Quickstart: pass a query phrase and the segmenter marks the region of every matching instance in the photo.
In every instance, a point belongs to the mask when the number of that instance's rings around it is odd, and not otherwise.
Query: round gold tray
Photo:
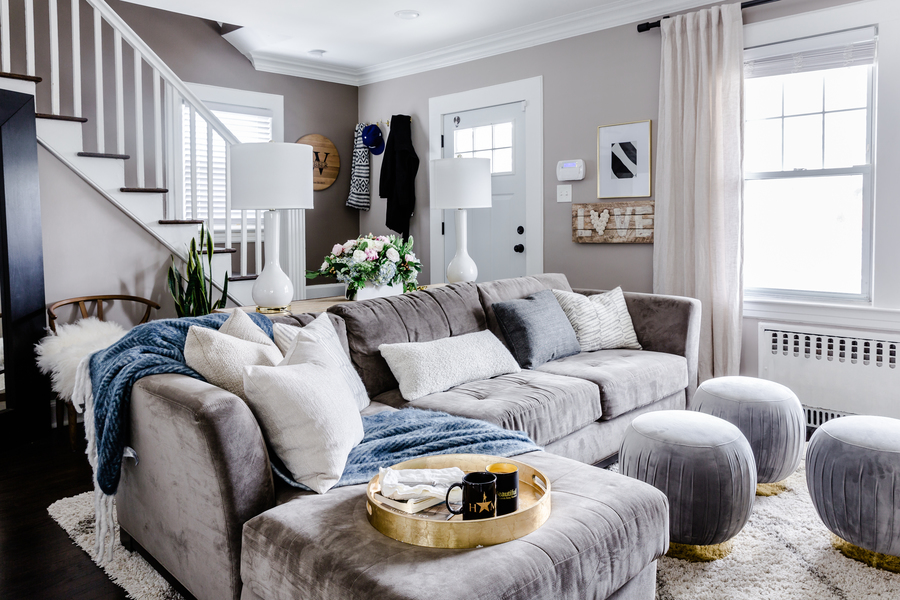
[[[487,465],[496,462],[514,463],[519,469],[519,509],[513,513],[488,519],[463,521],[461,515],[451,515],[443,502],[419,513],[409,514],[380,502],[375,494],[380,491],[377,475],[367,485],[367,518],[372,525],[383,534],[396,540],[413,545],[438,548],[469,548],[499,544],[522,537],[538,529],[547,519],[551,511],[550,480],[538,469],[516,460],[487,455],[465,454],[450,454],[417,458],[394,465],[395,469],[427,468],[432,469],[458,467],[465,472],[483,471]]]

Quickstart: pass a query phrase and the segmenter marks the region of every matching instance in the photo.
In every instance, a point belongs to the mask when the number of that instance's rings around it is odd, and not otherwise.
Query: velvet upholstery
[[[564,291],[573,291],[564,274],[550,273],[485,282],[477,284],[478,293],[485,315],[488,328],[499,338],[505,342],[502,331],[494,314],[492,306],[495,302],[499,302],[524,298],[537,292],[547,289],[560,289]]]
[[[698,384],[697,370],[699,346],[701,304],[699,300],[685,297],[625,292],[625,299],[638,340],[644,350],[674,354],[686,358],[688,373],[688,381],[686,399],[688,408],[692,407],[692,398]],[[598,290],[575,289],[575,291],[587,295],[591,295],[603,292]]]
[[[327,310],[345,321],[351,358],[361,377],[371,398],[398,386],[397,381],[378,350],[378,346],[385,343],[424,342],[485,330],[484,312],[479,302],[475,285],[471,283],[460,283],[438,288],[383,298],[334,305]]]
[[[397,542],[379,533],[366,520],[365,485],[337,488],[324,495],[301,494],[245,524],[241,571],[247,597],[333,600],[371,598],[383,600],[485,598],[544,600],[605,599],[636,577],[668,549],[667,506],[664,495],[644,483],[544,452],[524,454],[517,458],[546,472],[552,484],[552,511],[545,525],[527,536],[501,545],[459,550],[425,548]],[[644,579],[641,596],[624,592],[620,598],[653,598]]]
[[[415,408],[442,411],[454,415],[484,420],[508,429],[525,431],[536,444],[545,445],[563,437],[599,419],[602,414],[601,398],[596,386],[585,380],[526,370],[520,372],[464,384],[443,392],[428,395],[411,402],[404,401],[397,389],[377,396],[374,400],[398,408]]]
[[[687,387],[688,373],[687,365],[683,357],[671,354],[641,350],[611,349],[592,352],[585,352],[543,364],[536,369],[548,373],[582,379],[593,383],[599,388],[604,420],[608,420],[636,409],[656,402]]]
[[[836,535],[850,543],[870,551],[893,556],[900,556],[900,472],[900,420],[876,416],[847,416],[828,421],[818,428],[809,441],[806,458],[806,479],[814,507],[827,528]]]
[[[133,388],[130,412],[130,437],[127,442],[137,453],[138,461],[124,460],[116,501],[119,525],[151,554],[198,599],[238,599],[240,594],[239,561],[242,526],[246,520],[274,506],[274,487],[266,448],[258,425],[246,404],[236,396],[202,381],[181,375],[165,374],[141,378]]]
[[[527,369],[533,369],[549,361],[556,360],[579,353],[581,349],[574,330],[551,290],[542,290],[524,298],[493,303],[492,308],[507,345],[520,366]]]
[[[669,529],[672,542],[695,545],[711,545],[723,543],[738,534],[749,519],[756,491],[756,471],[752,452],[748,443],[738,428],[731,423],[704,413],[689,411],[656,411],[636,417],[626,430],[620,453],[620,468],[622,473],[648,483],[665,493],[670,507]]]

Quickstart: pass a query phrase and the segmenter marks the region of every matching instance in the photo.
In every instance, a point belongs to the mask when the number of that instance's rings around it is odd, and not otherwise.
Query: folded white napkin
[[[453,483],[460,482],[465,474],[461,469],[454,467],[441,469],[405,469],[379,468],[379,483],[382,496],[396,500],[409,500],[429,497],[442,499],[446,497],[447,490]]]

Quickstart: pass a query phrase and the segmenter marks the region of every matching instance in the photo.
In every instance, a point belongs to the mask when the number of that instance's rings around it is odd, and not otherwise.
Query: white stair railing
[[[189,201],[191,219],[196,219],[205,211],[206,228],[213,230],[213,155],[214,135],[222,139],[226,147],[226,175],[230,158],[229,148],[240,141],[132,29],[129,25],[102,0],[71,0],[69,16],[71,24],[71,77],[61,77],[61,70],[70,68],[60,61],[60,33],[58,0],[46,0],[48,4],[50,108],[52,115],[61,116],[61,80],[71,80],[70,94],[73,117],[83,118],[82,89],[93,89],[93,123],[96,139],[94,152],[106,155],[106,103],[114,106],[115,154],[124,155],[128,147],[135,148],[128,172],[133,174],[137,189],[145,189],[147,161],[152,161],[153,188],[168,190],[164,207],[164,219],[185,219],[184,208]],[[191,190],[189,198],[179,197],[185,187],[178,180],[184,158],[179,131],[175,131],[171,120],[180,114],[182,102],[190,108],[190,164],[185,166]],[[0,0],[0,69],[9,74],[13,64],[11,35],[21,24],[11,24],[9,0]],[[35,21],[34,0],[11,0],[24,2],[24,48],[26,75],[38,76],[35,55]],[[82,70],[81,23],[83,1],[92,9],[94,61],[92,83]],[[205,195],[198,190],[197,140],[195,134],[198,118],[206,124],[207,179]],[[113,31],[114,82],[111,90],[104,80],[104,60],[103,43],[105,25]],[[126,114],[124,45],[132,52],[134,112]],[[241,276],[247,276],[248,229],[252,231],[245,211],[241,211],[239,226]],[[233,248],[230,188],[226,177],[226,210],[224,248]],[[149,67],[151,84],[149,94],[144,91],[144,74]],[[152,125],[152,136],[145,136],[146,114]],[[261,244],[256,243],[256,265],[261,265]]]

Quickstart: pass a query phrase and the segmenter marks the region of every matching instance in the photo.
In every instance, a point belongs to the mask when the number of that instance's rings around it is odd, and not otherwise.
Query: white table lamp
[[[231,209],[267,210],[264,219],[265,243],[265,266],[256,279],[252,291],[252,296],[259,312],[273,313],[286,311],[293,299],[294,289],[290,278],[284,273],[279,264],[280,236],[280,209],[313,209],[313,148],[307,145],[287,143],[249,143],[235,145],[230,148],[231,188]],[[257,228],[257,244],[262,239]]]
[[[467,251],[467,208],[487,208],[491,207],[492,189],[490,158],[448,158],[432,160],[431,209],[457,209],[455,217],[456,229],[456,254],[449,264],[447,270],[447,280],[451,283],[476,280],[478,272],[477,266]]]

